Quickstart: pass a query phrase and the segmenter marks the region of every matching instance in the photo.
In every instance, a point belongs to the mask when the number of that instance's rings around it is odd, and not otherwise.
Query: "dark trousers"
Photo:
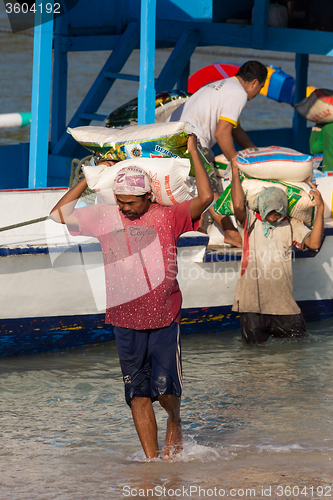
[[[307,336],[305,322],[302,314],[290,315],[273,315],[253,313],[240,313],[240,322],[242,334],[242,338],[248,343],[261,343],[266,342],[270,335],[280,338],[289,337],[298,337]]]

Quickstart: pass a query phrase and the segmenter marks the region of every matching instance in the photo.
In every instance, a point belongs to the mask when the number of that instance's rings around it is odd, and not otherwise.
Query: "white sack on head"
[[[289,216],[299,220],[310,226],[312,225],[314,216],[314,209],[315,205],[314,201],[310,195],[311,187],[306,183],[296,183],[295,181],[291,187],[284,183],[272,182],[256,179],[249,179],[245,178],[242,184],[243,189],[249,208],[253,209],[257,196],[261,190],[270,187],[277,187],[283,190],[288,195],[288,214]],[[296,189],[300,190],[296,193]]]
[[[189,193],[189,187],[186,182],[187,177],[190,169],[190,162],[188,159],[164,158],[159,158],[149,159],[141,158],[122,161],[111,167],[105,165],[91,166],[83,166],[83,171],[88,183],[88,187],[96,191],[101,201],[110,204],[115,204],[113,189],[114,180],[119,170],[124,167],[133,166],[141,168],[148,174],[154,195],[157,203],[164,206],[171,206],[192,199],[192,197]]]

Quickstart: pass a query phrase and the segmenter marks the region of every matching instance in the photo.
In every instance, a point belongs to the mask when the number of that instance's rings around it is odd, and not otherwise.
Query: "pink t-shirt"
[[[182,298],[177,279],[177,253],[176,244],[180,235],[197,228],[198,222],[193,223],[190,214],[190,201],[170,207],[163,207],[155,203],[150,206],[148,210],[137,219],[132,220],[126,217],[116,205],[98,204],[90,207],[74,210],[79,226],[79,232],[70,232],[75,235],[95,236],[100,242],[103,254],[105,271],[107,303],[105,322],[117,326],[139,330],[160,328],[168,326],[174,321],[180,322],[180,313]]]

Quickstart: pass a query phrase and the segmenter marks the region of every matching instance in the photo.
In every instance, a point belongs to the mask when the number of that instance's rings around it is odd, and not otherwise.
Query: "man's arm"
[[[188,150],[191,155],[195,172],[196,181],[198,196],[191,201],[190,207],[190,211],[192,220],[198,219],[202,213],[209,205],[213,200],[213,193],[207,173],[200,158],[197,148],[197,137],[194,135],[190,135],[187,144]]]
[[[50,217],[56,222],[68,225],[71,230],[78,230],[78,222],[76,217],[73,212],[78,199],[87,187],[87,182],[85,178],[65,194],[50,212]]]
[[[80,181],[80,182],[64,195],[61,199],[50,212],[50,217],[56,222],[69,225],[70,229],[74,231],[78,229],[78,222],[76,217],[74,214],[74,208],[77,202],[81,195],[87,187],[87,182],[85,178]],[[114,166],[117,162],[113,160],[104,159],[99,161],[98,165],[104,164],[109,167]]]
[[[317,208],[317,211],[313,227],[311,233],[305,241],[304,243],[308,248],[312,250],[316,250],[320,248],[322,238],[324,230],[324,203],[321,194],[318,190],[313,184],[308,182],[312,189],[312,193],[315,199],[316,204]]]
[[[234,145],[233,136],[233,126],[230,122],[223,120],[219,120],[216,129],[215,134],[215,138],[222,152],[226,157],[229,161],[236,156],[237,156],[237,152]]]
[[[237,152],[234,145],[234,139],[237,143],[243,149],[256,147],[250,139],[248,135],[240,125],[234,128],[232,124],[225,120],[219,120],[215,133],[215,137],[222,152],[226,156],[229,161],[237,155]]]
[[[243,128],[239,125],[235,128],[233,128],[232,133],[233,138],[242,149],[253,148],[257,147],[254,144],[251,140],[248,135]]]
[[[236,162],[236,157],[231,160],[232,171],[231,194],[234,212],[237,219],[242,223],[244,222],[246,216],[246,212],[244,204],[244,194],[240,180],[238,166]]]

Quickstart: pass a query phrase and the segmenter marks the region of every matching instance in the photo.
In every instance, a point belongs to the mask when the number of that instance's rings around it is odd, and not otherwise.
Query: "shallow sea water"
[[[171,463],[161,460],[146,461],[132,423],[130,411],[124,401],[122,382],[115,343],[67,351],[4,359],[0,362],[0,499],[80,499],[160,498],[246,497],[259,498],[333,498],[333,439],[331,430],[333,421],[333,320],[318,324],[309,324],[310,339],[301,341],[271,339],[264,347],[248,346],[240,342],[240,333],[185,335],[182,339],[184,384],[182,415],[184,438],[184,452]],[[159,441],[162,450],[166,423],[164,411],[154,403],[160,432]],[[293,488],[298,495],[290,495],[288,486]]]

